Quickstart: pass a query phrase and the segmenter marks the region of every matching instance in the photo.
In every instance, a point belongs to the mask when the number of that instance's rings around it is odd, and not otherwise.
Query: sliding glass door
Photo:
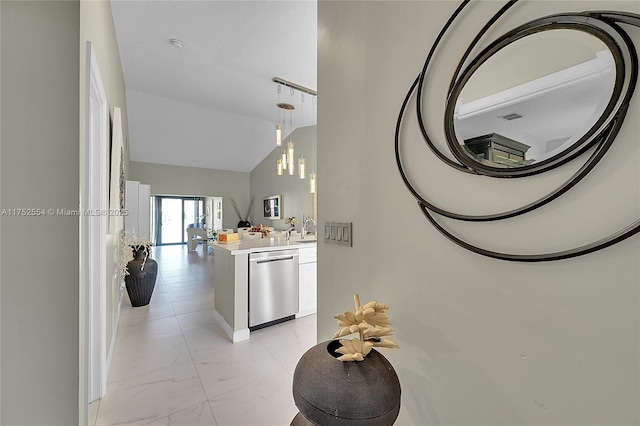
[[[155,204],[154,227],[156,231],[156,245],[171,244],[181,244],[187,241],[186,227],[202,227],[204,215],[204,199],[201,197],[179,197],[155,196]]]
[[[203,227],[204,211],[204,201],[201,199],[196,200],[192,199],[183,199],[183,210],[184,224],[182,230],[185,243],[187,240],[186,228],[191,227]]]

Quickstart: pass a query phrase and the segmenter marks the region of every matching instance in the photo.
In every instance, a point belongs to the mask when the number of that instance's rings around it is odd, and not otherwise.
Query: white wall
[[[151,186],[152,195],[180,195],[203,196],[218,196],[223,197],[223,228],[237,228],[238,218],[229,199],[234,198],[242,214],[246,212],[249,205],[249,191],[250,173],[234,172],[201,168],[131,161],[130,166],[130,179],[145,182]]]
[[[284,146],[289,140],[289,136],[283,143],[283,147],[277,147],[268,155],[252,170],[250,181],[251,195],[255,197],[251,218],[251,223],[255,225],[260,224],[284,230],[287,226],[284,220],[288,217],[298,217],[298,224],[295,229],[301,231],[303,214],[309,217],[313,212],[313,195],[309,192],[308,172],[317,170],[316,166],[317,152],[316,126],[296,128],[290,136],[294,143],[296,161],[295,166],[295,173],[292,177],[286,170],[281,177],[276,174],[276,160],[281,156]],[[265,219],[263,213],[263,206],[262,202],[264,198],[273,195],[282,195],[281,220],[275,220]],[[308,165],[305,179],[299,179],[297,160],[302,152]]]
[[[403,393],[399,425],[639,424],[640,309],[640,240],[637,236],[597,253],[564,261],[531,264],[502,262],[480,256],[452,244],[427,222],[401,180],[394,160],[393,137],[398,112],[407,90],[420,71],[431,44],[459,2],[343,2],[323,1],[319,3],[318,90],[323,96],[318,108],[319,222],[334,220],[353,221],[353,248],[318,244],[318,340],[328,340],[337,328],[332,315],[352,307],[352,292],[359,292],[363,301],[378,300],[388,304],[400,350],[385,352],[400,376]],[[461,224],[442,221],[455,233],[495,250],[540,252],[574,247],[608,235],[640,217],[640,153],[638,143],[640,105],[635,98],[624,127],[606,157],[584,181],[554,203],[527,215],[498,224]],[[461,175],[436,160],[421,140],[413,112],[409,114],[402,139],[403,155],[410,176],[431,199],[447,208],[469,213],[497,211],[527,203],[563,182],[584,159],[537,177],[507,180]],[[425,99],[427,127],[441,140],[444,102],[449,77],[462,52],[489,16],[503,3],[474,1],[436,56]],[[609,9],[639,12],[637,2],[592,1],[552,2],[521,2],[497,25],[493,38],[518,23],[558,12]],[[634,41],[640,44],[639,30],[632,30]]]

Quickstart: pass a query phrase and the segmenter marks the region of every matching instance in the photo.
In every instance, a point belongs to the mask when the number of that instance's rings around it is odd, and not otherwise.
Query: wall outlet
[[[325,222],[324,227],[324,242],[327,244],[334,244],[352,247],[352,222]]]

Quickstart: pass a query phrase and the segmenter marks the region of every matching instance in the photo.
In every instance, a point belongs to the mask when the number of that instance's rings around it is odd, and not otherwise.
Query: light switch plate
[[[352,222],[325,222],[324,227],[325,227],[324,240],[325,244],[332,244],[341,245],[345,246],[352,247]]]

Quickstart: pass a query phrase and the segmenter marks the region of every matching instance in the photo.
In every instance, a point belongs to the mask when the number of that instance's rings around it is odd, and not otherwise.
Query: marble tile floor
[[[123,299],[107,392],[102,399],[89,405],[89,424],[97,426],[132,425],[175,425],[180,426],[213,425],[240,425],[253,426],[288,425],[297,412],[291,392],[292,377],[297,362],[304,352],[316,343],[316,317],[312,315],[253,332],[249,341],[233,344],[212,316],[214,305],[213,270],[214,252],[203,253],[202,247],[189,253],[185,245],[155,247],[153,256],[159,263],[159,273],[151,303],[145,307],[132,308],[125,291]]]

